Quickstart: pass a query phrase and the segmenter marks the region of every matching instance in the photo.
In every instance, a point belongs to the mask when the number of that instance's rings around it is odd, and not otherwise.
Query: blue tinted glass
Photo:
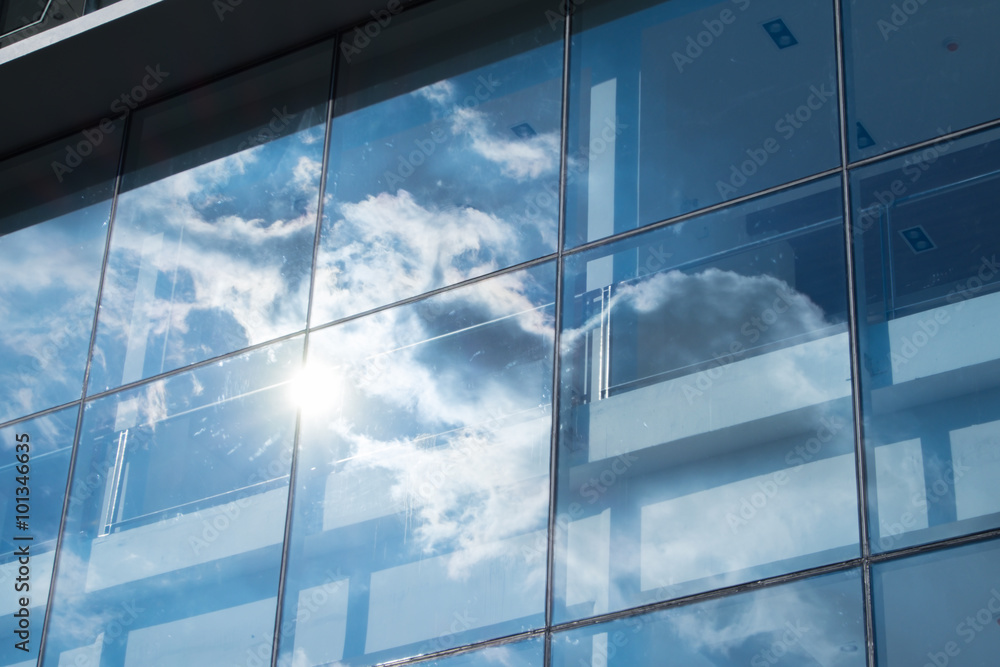
[[[331,54],[328,44],[282,59],[134,114],[123,189],[118,202],[92,364],[89,394],[112,388],[303,329],[305,324],[318,200]]]
[[[302,339],[295,339],[94,401],[86,406],[80,441],[78,445],[45,656],[44,665],[133,665],[154,666],[243,664],[249,654],[268,656],[271,650],[296,409],[289,383],[302,360]]]
[[[362,665],[437,651],[542,626],[545,598],[555,269],[550,264],[506,274],[415,303],[382,311],[310,335],[308,364],[300,387],[304,402],[281,646],[281,664],[302,667],[332,663]]]
[[[995,216],[1000,204],[1000,136],[996,131],[945,143],[856,171],[852,177],[863,390],[873,550],[882,551],[1000,526],[1000,374],[1000,266],[997,262],[1000,238]]]
[[[667,665],[681,667],[763,667],[793,665],[801,667],[863,667],[866,662],[861,578],[855,570],[805,580],[710,601],[592,626],[555,635],[552,641],[552,667],[646,667]],[[906,662],[888,664],[919,664]]]
[[[836,180],[826,180],[713,214],[692,219],[566,259],[562,345],[555,616],[558,621],[588,616],[823,564],[859,554],[841,192]]]
[[[120,128],[108,122],[84,141],[79,134],[24,156],[0,163],[0,422],[80,399],[96,303],[121,136]]]
[[[874,565],[872,572],[877,657],[879,665],[913,665],[917,667],[984,667],[997,664],[997,657],[1000,653],[1000,542],[994,541],[961,547]]]
[[[654,3],[649,0],[590,1],[577,10],[572,47],[566,243],[573,246],[761,190],[836,166],[839,162],[838,113],[832,3],[828,0],[729,0],[722,2],[688,0]]]
[[[849,152],[854,161],[997,118],[1000,114],[1000,78],[987,74],[1000,69],[1000,43],[995,38],[996,27],[1000,24],[1000,5],[992,0],[954,0],[947,2],[929,2],[925,0],[853,0],[844,3]]]
[[[3,494],[0,499],[0,589],[5,593],[0,599],[0,613],[5,618],[4,628],[13,627],[8,640],[0,644],[0,664],[5,667],[19,665],[30,659],[32,666],[36,657],[53,567],[55,548],[65,493],[70,454],[78,412],[78,408],[71,408],[0,429],[0,475],[4,481]],[[22,612],[22,598],[26,600],[27,615]],[[25,563],[28,567],[26,574],[20,570]]]
[[[540,636],[522,642],[487,648],[456,656],[423,663],[427,667],[543,667],[544,641]]]
[[[330,169],[315,292],[313,324],[331,321],[554,252],[557,244],[557,211],[560,140],[562,58],[561,29],[551,27],[538,3],[435,2],[424,11],[398,18],[361,51],[348,39],[343,43],[330,150]]]

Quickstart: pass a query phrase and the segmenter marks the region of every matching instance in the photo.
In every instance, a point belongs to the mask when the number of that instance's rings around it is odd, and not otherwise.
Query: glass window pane
[[[567,258],[562,343],[555,618],[560,622],[824,564],[859,555],[841,191],[833,178],[703,217],[695,218]]]
[[[126,168],[116,213],[88,392],[99,392],[304,329],[315,231],[332,47],[326,43],[135,113],[130,133]]]
[[[566,244],[573,246],[761,190],[839,165],[838,108],[832,3],[828,0],[727,0],[723,2],[627,0],[589,0],[575,13],[571,75]]]
[[[342,43],[330,153],[330,168],[316,285],[313,324],[327,322],[552,253],[556,250],[562,82],[562,30],[551,26],[537,3],[452,2],[445,0],[397,18],[370,43],[360,29]]]
[[[649,666],[706,667],[756,667],[792,665],[803,667],[864,667],[866,661],[861,577],[857,571],[848,571],[615,621],[557,634],[552,639],[552,667],[645,667]],[[921,664],[914,661],[887,664]]]
[[[19,666],[25,661],[35,664],[52,573],[56,542],[65,494],[70,456],[79,408],[73,407],[0,429],[0,474],[6,486],[0,500],[0,587],[5,593],[0,599],[0,612],[12,628],[11,639],[0,644],[0,665],[7,667]],[[21,597],[28,600],[26,616],[14,617],[21,612]],[[25,553],[29,570],[26,576],[20,570]],[[21,629],[22,617],[29,627]],[[27,634],[18,636],[20,630]]]
[[[87,352],[92,330],[122,134],[120,126],[108,122],[84,135],[78,135],[0,164],[0,423],[81,398]]]
[[[247,653],[270,655],[296,411],[289,383],[302,361],[302,339],[295,339],[87,403],[75,466],[44,664],[51,667],[83,664],[145,667],[186,665],[210,667],[244,662]]]
[[[364,665],[431,652],[540,627],[544,621],[547,537],[555,269],[550,263],[527,270],[506,274],[418,302],[347,322],[310,335],[309,359],[301,390],[309,398],[304,409],[282,630],[281,663],[300,667],[329,664]]]
[[[944,143],[896,159],[857,170],[852,176],[863,391],[873,550],[884,551],[1000,526],[1000,375],[1000,266],[997,262],[1000,236],[995,218],[1000,202],[1000,134],[995,131]]]
[[[429,667],[543,667],[544,641],[540,636],[525,641],[487,648],[455,656],[427,662],[419,664]]]
[[[872,572],[876,650],[878,665],[912,665],[924,667],[975,667],[995,664],[1000,651],[1000,542],[994,541],[965,546],[874,565]]]
[[[947,2],[928,2],[924,0],[852,0],[844,3],[849,145],[851,160],[857,160],[997,118],[1000,114],[1000,78],[987,74],[1000,70],[1000,44],[995,38],[996,27],[1000,24],[1000,5],[992,0],[951,0]]]

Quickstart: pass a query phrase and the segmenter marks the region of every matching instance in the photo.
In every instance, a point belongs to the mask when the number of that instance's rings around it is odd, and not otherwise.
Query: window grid
[[[958,546],[1000,538],[1000,528],[876,554],[871,554],[868,518],[866,457],[861,411],[860,369],[852,219],[850,176],[856,168],[886,162],[926,147],[1000,127],[1000,118],[850,163],[848,155],[848,132],[842,0],[834,0],[841,166],[717,204],[580,245],[568,250],[564,248],[568,138],[570,53],[573,11],[566,12],[564,17],[559,222],[558,252],[333,321],[313,325],[310,319],[306,329],[86,397],[86,391],[99,311],[95,308],[82,391],[80,399],[10,420],[0,427],[11,426],[74,406],[79,408],[55,557],[58,562],[61,545],[85,404],[107,396],[161,380],[299,336],[304,335],[306,355],[310,334],[356,319],[548,262],[557,260],[555,351],[560,350],[564,259],[617,241],[772,195],[837,174],[841,182],[847,255],[847,281],[856,467],[858,490],[862,557],[838,563],[559,624],[552,623],[553,536],[556,518],[555,488],[557,483],[558,429],[558,410],[553,409],[551,443],[545,627],[510,636],[444,650],[437,653],[393,661],[384,664],[415,664],[544,635],[545,639],[545,665],[550,664],[550,638],[555,633],[805,579],[828,573],[860,568],[862,572],[867,664],[875,665],[875,652],[871,565]],[[337,71],[335,62],[332,72],[324,138],[323,162],[310,283],[314,283],[328,167],[330,134]],[[100,304],[128,143],[123,140],[116,174],[109,229],[106,239],[97,299]],[[290,520],[286,524],[274,635],[281,624],[282,602]],[[288,504],[290,518],[298,450],[298,430],[296,426]],[[559,354],[554,355],[553,406],[559,406]],[[47,612],[39,641],[39,665],[43,660],[49,616]],[[342,38],[351,33],[355,26],[339,31],[333,46],[335,59]],[[272,644],[272,665],[277,665],[278,641]],[[55,587],[50,585],[46,610],[50,609]],[[313,292],[310,288],[309,315],[311,319]],[[127,123],[122,133],[127,139],[129,128]]]

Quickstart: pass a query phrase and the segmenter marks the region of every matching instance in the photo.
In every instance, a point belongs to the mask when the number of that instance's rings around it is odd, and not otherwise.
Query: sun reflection
[[[302,410],[303,414],[317,414],[339,406],[343,397],[342,379],[337,370],[326,366],[315,364],[306,364],[304,368],[298,372],[289,384],[289,399],[295,407]]]

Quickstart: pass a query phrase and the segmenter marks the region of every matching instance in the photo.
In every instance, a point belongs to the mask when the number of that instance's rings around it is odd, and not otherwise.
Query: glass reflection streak
[[[150,667],[235,664],[245,659],[246,651],[270,651],[274,621],[296,411],[287,385],[302,363],[302,338],[262,349],[88,403],[77,453],[44,664],[48,666],[111,664]]]
[[[340,324],[311,335],[307,377],[323,400],[304,411],[281,645],[282,665],[311,666],[336,662],[363,665],[435,651],[543,626],[545,597],[555,269],[551,263],[497,277],[411,304]]]
[[[558,515],[569,520],[556,525],[556,621],[569,620],[833,562],[858,555],[858,521],[853,440],[840,189],[835,181],[825,180],[746,205],[687,221],[568,258],[562,340]]]

